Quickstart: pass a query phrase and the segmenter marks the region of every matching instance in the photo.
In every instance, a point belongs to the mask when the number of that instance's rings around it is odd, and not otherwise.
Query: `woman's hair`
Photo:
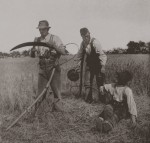
[[[118,72],[116,72],[117,78],[117,83],[120,85],[125,85],[130,81],[131,81],[133,77],[132,73],[128,72],[130,71],[125,70],[124,71]]]

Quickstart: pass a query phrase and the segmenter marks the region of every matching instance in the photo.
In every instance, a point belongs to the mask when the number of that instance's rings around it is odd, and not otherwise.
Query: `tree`
[[[15,57],[20,57],[20,55],[21,55],[19,51],[14,51],[10,54],[11,56],[12,57],[17,58]]]
[[[127,53],[130,54],[135,54],[140,53],[140,46],[138,42],[131,41],[126,45],[128,46]]]
[[[141,41],[139,41],[139,46],[141,47],[145,47],[146,46],[145,42]]]
[[[29,52],[31,51],[28,50],[24,50],[22,53],[22,55],[26,57],[27,56],[29,56]]]
[[[147,52],[148,53],[150,54],[150,42],[148,42],[147,44],[146,42]]]

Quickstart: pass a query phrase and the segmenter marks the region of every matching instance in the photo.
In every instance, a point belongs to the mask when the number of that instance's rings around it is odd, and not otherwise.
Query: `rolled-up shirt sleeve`
[[[137,118],[137,111],[136,104],[133,97],[133,93],[131,89],[130,88],[126,88],[125,93],[127,97],[127,101],[128,107],[130,114],[135,115]]]
[[[99,54],[99,57],[101,65],[105,66],[107,61],[107,57],[103,50],[102,51],[102,47],[100,43],[96,38],[93,42],[93,47],[94,47],[97,54]]]
[[[75,61],[79,61],[78,62],[82,60],[83,56],[83,50],[84,52],[83,45],[81,42],[80,47],[80,48],[76,56]]]
[[[53,44],[52,45],[58,53],[62,55],[66,55],[67,53],[67,52],[64,45],[63,44],[63,43],[59,37],[55,35],[53,38]]]

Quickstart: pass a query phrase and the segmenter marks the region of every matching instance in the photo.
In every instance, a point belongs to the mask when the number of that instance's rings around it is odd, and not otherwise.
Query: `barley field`
[[[5,143],[142,143],[146,142],[146,135],[144,129],[148,127],[150,118],[150,114],[149,110],[150,104],[150,60],[149,55],[138,55],[108,55],[108,60],[106,68],[106,82],[109,83],[114,81],[115,77],[115,72],[120,70],[127,69],[133,73],[133,79],[130,85],[133,90],[135,99],[137,105],[138,113],[138,117],[137,121],[141,126],[143,128],[142,132],[138,131],[132,131],[129,126],[130,121],[126,120],[121,121],[113,131],[108,134],[101,134],[94,129],[94,120],[96,116],[102,111],[104,104],[89,104],[85,103],[82,99],[75,99],[73,93],[69,90],[71,86],[76,84],[69,81],[66,75],[68,70],[76,64],[72,61],[62,65],[62,96],[63,108],[64,112],[51,112],[50,107],[47,101],[44,101],[40,108],[41,112],[39,113],[37,118],[32,123],[28,122],[29,114],[27,114],[13,127],[7,131],[5,130],[11,122],[15,120],[35,99],[37,90],[38,64],[38,59],[26,57],[27,58],[16,58],[0,59],[0,128],[0,142]],[[67,60],[66,57],[62,57],[61,62]],[[41,119],[42,117],[42,121],[39,120],[39,115]],[[46,100],[50,100],[48,96]]]

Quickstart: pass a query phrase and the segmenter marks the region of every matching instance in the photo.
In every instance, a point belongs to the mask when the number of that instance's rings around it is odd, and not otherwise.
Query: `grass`
[[[27,107],[34,101],[37,89],[37,84],[38,66],[37,68],[38,59],[24,58],[18,58],[14,59],[1,59],[0,62],[0,92],[0,120],[1,128],[0,133],[3,143],[49,143],[97,143],[101,142],[106,143],[124,143],[128,142],[137,143],[146,142],[143,134],[136,132],[134,132],[128,127],[129,121],[122,120],[115,129],[107,135],[98,133],[97,131],[93,130],[94,125],[94,118],[101,112],[103,108],[103,104],[89,104],[85,103],[82,99],[75,99],[68,89],[77,83],[70,82],[67,78],[66,74],[68,70],[76,64],[72,61],[62,66],[62,78],[63,100],[62,98],[64,113],[55,113],[50,112],[50,108],[46,101],[44,101],[39,113],[39,115],[42,119],[42,123],[37,117],[33,123],[29,123],[26,121],[26,117],[20,121],[17,125],[12,128],[7,132],[3,129],[6,127]],[[108,55],[108,62],[106,68],[106,75],[108,83],[114,80],[115,75],[115,71],[119,71],[123,69],[127,69],[131,71],[134,75],[133,80],[130,85],[133,90],[138,110],[138,123],[144,128],[145,124],[149,124],[150,117],[149,110],[150,101],[149,98],[150,77],[149,70],[149,55]],[[63,56],[61,62],[66,60]]]

